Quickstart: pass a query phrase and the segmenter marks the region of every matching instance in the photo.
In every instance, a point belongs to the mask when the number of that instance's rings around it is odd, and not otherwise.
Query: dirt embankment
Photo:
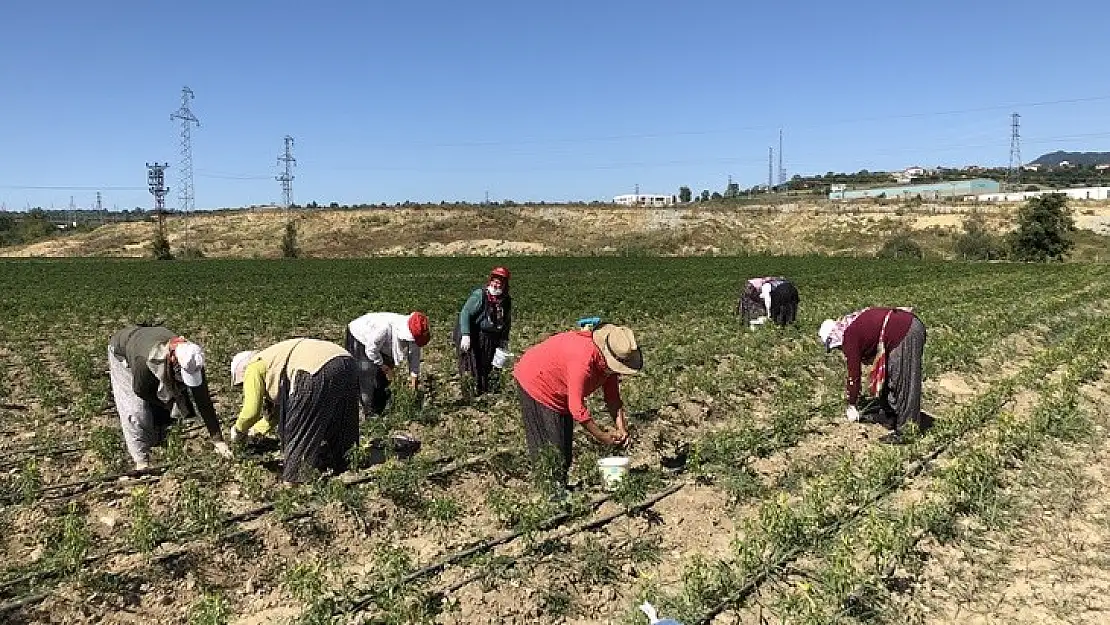
[[[968,212],[974,209],[985,213],[989,225],[1001,233],[1011,228],[1016,206],[923,205],[914,207],[825,204],[786,204],[729,208],[689,206],[657,209],[567,206],[471,208],[446,207],[311,211],[250,210],[169,218],[168,235],[173,249],[196,248],[206,257],[265,258],[279,256],[286,222],[291,218],[297,223],[299,246],[305,256],[325,257],[481,255],[486,256],[521,255],[657,254],[678,255],[770,253],[779,254],[825,253],[870,256],[894,233],[909,231],[927,251],[944,256]],[[146,255],[153,228],[152,223],[122,223],[34,244],[0,249],[0,256],[19,257],[108,256],[137,257]],[[1093,203],[1075,207],[1076,225],[1095,234],[1110,235],[1110,205]]]

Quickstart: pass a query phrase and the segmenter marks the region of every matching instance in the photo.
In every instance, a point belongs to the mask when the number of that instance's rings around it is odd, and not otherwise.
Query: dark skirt
[[[364,345],[353,336],[348,329],[345,338],[345,348],[354,358],[358,381],[359,391],[359,400],[364,418],[383,414],[391,397],[390,382],[383,369],[369,359]]]
[[[479,331],[471,333],[471,346],[467,352],[462,352],[459,348],[461,337],[461,330],[457,322],[451,336],[457,353],[459,374],[463,376],[473,376],[475,383],[475,395],[481,395],[490,391],[491,385],[491,378],[495,378],[496,371],[492,364],[497,349],[502,343],[502,334]]]
[[[926,328],[919,319],[915,318],[905,336],[887,355],[886,372],[886,379],[881,393],[884,406],[893,418],[896,430],[900,430],[908,423],[920,424],[922,387],[923,377],[922,370],[923,352],[926,341]]]
[[[770,318],[777,325],[783,326],[795,323],[799,302],[799,295],[797,289],[789,282],[784,281],[772,290],[770,294],[771,303]],[[747,324],[754,319],[767,316],[767,311],[759,291],[747,283],[736,308],[743,316],[743,322]]]
[[[278,430],[284,450],[283,480],[289,482],[303,482],[305,465],[320,470],[330,469],[338,473],[347,469],[347,452],[358,443],[359,434],[358,401],[358,382],[354,360],[349,357],[341,356],[332,359],[314,374],[297,370],[293,380],[286,379],[281,392]]]
[[[527,445],[533,466],[544,478],[554,482],[555,486],[562,487],[566,485],[572,460],[573,420],[569,414],[560,414],[532,398],[518,383],[517,388],[521,404]]]

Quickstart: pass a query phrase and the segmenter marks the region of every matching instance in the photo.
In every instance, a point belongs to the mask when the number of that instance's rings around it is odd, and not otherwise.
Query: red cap
[[[493,269],[490,274],[490,277],[500,277],[507,281],[509,280],[511,275],[508,269],[502,266],[498,266]]]
[[[430,340],[430,329],[427,316],[421,312],[413,312],[410,316],[408,322],[408,327],[414,338],[415,343],[421,347],[425,346]]]

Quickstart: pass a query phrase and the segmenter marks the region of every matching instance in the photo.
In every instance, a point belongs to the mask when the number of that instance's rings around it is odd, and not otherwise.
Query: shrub
[[[1011,233],[1009,240],[1011,255],[1015,260],[1033,262],[1062,261],[1071,250],[1074,245],[1071,235],[1076,229],[1065,195],[1053,193],[1032,198],[1019,209],[1017,229]]]
[[[974,212],[965,219],[963,226],[963,232],[956,237],[953,248],[955,254],[958,258],[966,260],[993,260],[1003,258],[1006,252],[1003,240],[988,229],[982,215]]]
[[[920,245],[907,233],[903,232],[894,235],[886,241],[877,254],[877,258],[900,259],[923,259],[924,253]]]
[[[282,258],[295,258],[299,257],[300,253],[297,242],[297,229],[294,220],[289,220],[286,224],[282,241]]]
[[[164,233],[161,229],[156,229],[154,238],[150,245],[150,249],[152,257],[157,260],[173,260],[174,257],[169,242]]]

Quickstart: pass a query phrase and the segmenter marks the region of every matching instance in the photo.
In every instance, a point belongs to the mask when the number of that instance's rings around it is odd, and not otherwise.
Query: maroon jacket
[[[848,374],[846,384],[846,392],[849,405],[856,406],[859,396],[861,380],[861,366],[863,362],[871,363],[877,355],[881,329],[887,313],[893,310],[886,327],[884,342],[888,353],[896,347],[906,335],[915,317],[913,313],[897,309],[882,307],[873,307],[864,311],[845,329],[841,348],[846,358]]]

